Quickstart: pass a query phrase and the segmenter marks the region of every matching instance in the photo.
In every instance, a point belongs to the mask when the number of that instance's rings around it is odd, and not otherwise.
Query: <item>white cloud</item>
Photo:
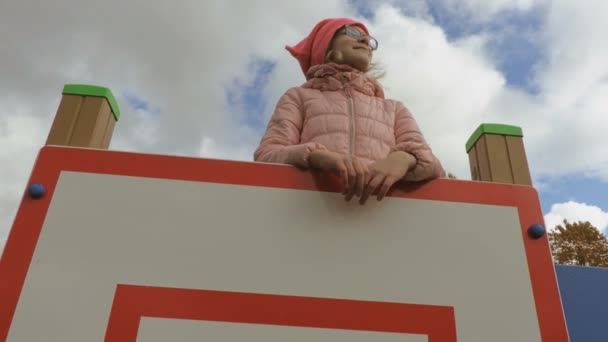
[[[9,101],[3,102],[10,114],[0,116],[0,225],[0,246],[5,245],[1,242],[7,238],[8,228],[12,225],[18,202],[24,191],[39,149],[46,139],[41,119],[31,115],[30,108],[17,104],[11,106]]]
[[[542,58],[528,76],[539,92],[535,95],[505,84],[503,74],[498,71],[499,55],[490,48],[489,42],[501,38],[504,30],[492,34],[465,35],[461,40],[446,42],[441,30],[427,21],[400,17],[402,21],[409,22],[409,31],[399,31],[405,38],[392,37],[388,44],[397,42],[401,44],[400,49],[385,48],[392,54],[389,65],[391,69],[399,70],[396,77],[401,79],[400,83],[392,79],[389,87],[399,91],[397,97],[411,104],[443,160],[460,177],[468,177],[468,167],[462,146],[474,128],[482,122],[495,122],[516,125],[523,128],[527,155],[534,180],[539,181],[544,177],[580,173],[608,180],[608,145],[604,141],[604,128],[608,127],[608,117],[605,113],[605,100],[608,96],[608,47],[603,40],[608,33],[608,21],[603,19],[603,13],[608,13],[608,3],[593,1],[487,1],[479,2],[471,0],[457,3],[481,17],[488,18],[500,15],[500,11],[509,9],[523,11],[542,6],[540,31],[525,31],[526,39],[539,46]],[[378,29],[388,25],[386,16],[379,15]],[[433,119],[432,126],[425,122],[424,115]],[[419,58],[415,59],[407,58],[414,55]],[[419,27],[430,27],[426,31]]]
[[[120,2],[116,0],[86,2],[70,0],[42,1],[23,0],[2,3],[0,11],[0,76],[0,240],[6,235],[37,152],[44,142],[59,102],[63,84],[74,82],[109,86],[118,98],[123,115],[116,127],[111,149],[248,160],[259,142],[260,134],[238,121],[239,116],[229,112],[223,89],[236,77],[247,79],[249,61],[255,58],[268,58],[278,63],[262,93],[268,104],[264,120],[269,117],[278,98],[286,89],[304,81],[298,64],[284,49],[285,44],[296,44],[321,18],[354,15],[346,0],[272,1],[141,1]],[[388,73],[383,82],[388,96],[402,101],[411,109],[432,146],[448,170],[465,179],[469,177],[469,167],[463,144],[481,122],[498,122],[522,126],[524,130],[528,158],[534,176],[583,172],[608,179],[608,144],[603,143],[604,127],[608,127],[605,102],[608,95],[608,48],[604,42],[608,29],[603,13],[608,13],[608,3],[600,1],[563,1],[445,0],[439,3],[476,15],[471,20],[490,20],[506,9],[526,11],[541,3],[547,19],[533,40],[540,43],[546,57],[531,76],[540,92],[536,95],[508,87],[487,44],[495,37],[480,33],[449,42],[442,29],[433,24],[424,1],[387,1],[402,10],[385,5],[379,0],[371,3],[379,11],[368,25],[381,44],[376,56]],[[158,115],[130,109],[121,95],[125,91],[136,94],[161,110]]]
[[[606,233],[608,226],[608,212],[604,211],[600,207],[572,201],[568,201],[569,202],[555,204],[551,207],[551,211],[544,217],[546,226],[549,231],[554,230],[557,225],[561,224],[565,218],[569,222],[573,222],[580,221],[584,222],[588,221],[599,230]]]
[[[374,12],[380,7],[385,5],[389,5],[398,9],[404,14],[408,16],[424,18],[425,19],[431,19],[429,11],[429,6],[425,0],[349,0],[357,7],[362,7],[369,11]]]
[[[515,11],[524,12],[529,10],[536,6],[544,4],[549,0],[438,0],[434,0],[436,4],[442,6],[450,15],[463,22],[464,25],[474,22],[485,23],[490,22],[505,11]]]
[[[182,1],[175,3],[168,1],[88,1],[60,0],[49,2],[25,0],[4,2],[0,6],[0,53],[2,60],[0,67],[0,206],[0,239],[6,236],[37,152],[44,143],[59,102],[63,85],[67,83],[87,83],[109,87],[118,99],[123,114],[115,129],[111,149],[197,156],[201,153],[231,159],[250,159],[259,137],[240,125],[229,111],[224,96],[224,86],[234,78],[246,74],[249,61],[256,56],[278,59],[284,72],[276,83],[283,89],[301,82],[296,64],[283,48],[286,43],[294,43],[310,30],[311,23],[325,16],[353,15],[341,0],[313,0],[299,3],[274,1]],[[160,110],[160,115],[150,115],[144,111],[131,109],[121,96],[123,92],[136,94]]]
[[[219,145],[213,138],[207,137],[203,137],[201,140],[198,152],[196,155],[198,157],[214,159],[242,160],[251,160],[251,147],[242,144],[236,145]]]
[[[539,113],[538,117],[542,122],[535,120],[532,128],[537,130],[531,140],[532,156],[538,173],[549,173],[582,172],[608,179],[608,146],[605,142],[605,130],[608,126],[608,117],[605,113],[608,91],[608,48],[603,37],[608,34],[608,23],[605,19],[603,13],[608,13],[608,2],[584,1],[571,2],[567,1],[554,1],[551,5],[543,32],[540,37],[547,55],[546,62],[539,66],[537,80],[541,90],[538,104],[543,107],[531,107],[531,113]]]
[[[530,9],[533,5],[543,2],[536,0],[463,0],[458,1],[465,6],[476,12],[480,15],[487,15],[489,16],[494,15],[501,11],[506,10],[512,10],[525,11]],[[455,3],[456,0],[449,0],[450,2]]]
[[[505,84],[504,78],[494,67],[481,48],[484,44],[486,38],[482,36],[473,36],[456,42],[450,43],[442,30],[425,20],[405,17],[392,7],[384,6],[379,9],[373,24],[370,28],[379,41],[381,47],[376,55],[377,60],[386,68],[387,75],[382,81],[386,88],[386,96],[402,101],[412,112],[435,151],[448,169],[461,176],[467,174],[468,170],[464,145],[469,135],[483,119],[484,114],[493,98],[499,95]]]

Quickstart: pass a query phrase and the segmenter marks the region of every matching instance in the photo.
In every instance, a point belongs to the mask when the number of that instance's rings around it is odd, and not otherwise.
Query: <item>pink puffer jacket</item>
[[[410,181],[419,181],[441,177],[445,177],[445,171],[422,135],[415,120],[407,109],[401,102],[384,98],[384,94],[380,85],[372,78],[347,65],[325,64],[312,67],[307,74],[308,81],[300,87],[291,88],[280,98],[259,146],[254,154],[254,161],[295,165],[297,160],[306,162],[311,151],[318,149],[324,149],[347,155],[353,155],[370,164],[385,157],[393,151],[404,151],[414,155],[418,163],[403,179]]]

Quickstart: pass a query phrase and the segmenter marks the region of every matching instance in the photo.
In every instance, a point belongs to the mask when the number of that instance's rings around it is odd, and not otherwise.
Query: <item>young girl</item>
[[[294,47],[285,47],[299,62],[307,81],[301,86],[288,89],[278,102],[259,146],[254,154],[254,161],[289,164],[302,168],[311,168],[339,173],[343,182],[345,199],[349,202],[355,194],[363,205],[373,193],[380,201],[395,182],[400,180],[413,181],[423,181],[445,176],[445,171],[422,135],[413,116],[401,102],[384,98],[383,89],[375,79],[367,75],[371,68],[372,51],[377,49],[378,44],[363,24],[346,18],[321,20],[309,35]]]

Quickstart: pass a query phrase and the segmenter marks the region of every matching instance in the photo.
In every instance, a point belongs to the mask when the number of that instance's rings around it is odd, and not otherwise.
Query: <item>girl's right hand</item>
[[[346,201],[350,201],[354,195],[361,197],[366,183],[369,172],[367,166],[356,157],[352,157],[325,150],[314,150],[309,157],[309,161],[311,166],[320,170],[333,172],[340,176],[344,187],[344,193]]]

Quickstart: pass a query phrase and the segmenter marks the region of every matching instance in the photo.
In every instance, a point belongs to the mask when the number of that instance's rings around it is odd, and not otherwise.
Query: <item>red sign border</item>
[[[105,342],[136,342],[141,318],[146,317],[179,319],[301,327],[369,331],[427,335],[429,342],[457,342],[454,311],[453,307],[338,299],[251,293],[232,292],[125,285],[117,285],[115,297],[105,337]]]
[[[32,199],[25,192],[0,260],[0,310],[0,340],[6,340],[20,295],[36,245],[59,175],[63,171],[181,180],[330,192],[341,192],[334,178],[317,175],[288,166],[268,164],[113,151],[51,146],[45,146],[40,151],[28,183],[42,183],[47,191],[42,198]],[[549,342],[568,342],[567,329],[560,299],[557,281],[546,235],[538,239],[528,237],[527,228],[534,224],[543,224],[543,219],[537,192],[533,187],[491,183],[440,179],[422,184],[410,185],[391,191],[390,196],[416,199],[515,207],[518,211],[542,340]]]

